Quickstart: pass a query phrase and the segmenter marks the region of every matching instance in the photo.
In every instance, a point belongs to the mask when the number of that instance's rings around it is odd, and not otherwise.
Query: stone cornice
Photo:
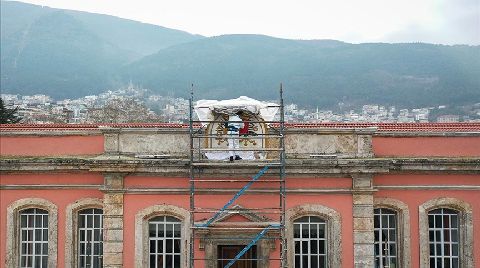
[[[323,159],[287,159],[286,171],[288,176],[307,176],[323,175],[342,176],[352,174],[375,174],[398,173],[444,173],[467,174],[477,174],[480,170],[480,158],[379,158]],[[189,159],[139,159],[123,156],[109,156],[103,155],[95,157],[37,157],[11,158],[3,157],[0,161],[0,169],[1,173],[58,172],[102,172],[148,174],[160,174],[164,176],[189,176]],[[259,168],[251,162],[246,161],[230,164],[225,168],[226,162],[202,168],[203,174],[214,176],[223,176],[231,174],[250,174]],[[272,174],[279,173],[272,169]]]

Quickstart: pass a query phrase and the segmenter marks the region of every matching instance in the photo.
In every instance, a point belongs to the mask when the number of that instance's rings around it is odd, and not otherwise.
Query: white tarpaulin
[[[266,121],[273,121],[275,115],[279,109],[278,105],[274,103],[269,103],[260,101],[244,96],[240,96],[239,98],[219,101],[217,100],[201,100],[197,101],[194,108],[197,115],[200,121],[210,121],[214,120],[214,113],[218,113],[233,114],[240,110],[249,112],[259,117]],[[205,122],[204,125],[208,124],[208,122]]]

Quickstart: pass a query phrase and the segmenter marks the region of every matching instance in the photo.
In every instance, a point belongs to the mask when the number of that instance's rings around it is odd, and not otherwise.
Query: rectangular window
[[[319,267],[317,268],[327,267],[327,252],[326,229],[326,222],[319,217],[311,216],[305,216],[294,221],[294,252],[295,256],[294,263],[295,268],[306,268]]]
[[[458,212],[450,209],[441,208],[433,210],[428,213],[429,235],[429,242],[430,264],[431,268],[459,268],[459,221]]]
[[[377,268],[394,268],[398,267],[397,256],[397,250],[398,246],[397,239],[397,213],[393,210],[382,208],[374,209],[374,244],[375,266]]]
[[[79,211],[78,216],[78,267],[83,268],[101,268],[103,264],[103,209],[86,209]]]
[[[154,268],[181,268],[181,222],[176,218],[169,216],[159,216],[149,220],[149,267]]]
[[[48,267],[48,212],[45,210],[34,208],[22,210],[20,213],[20,267],[35,267],[44,268]]]

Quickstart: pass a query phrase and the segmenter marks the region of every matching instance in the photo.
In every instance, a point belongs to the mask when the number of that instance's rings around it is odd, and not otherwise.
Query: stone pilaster
[[[357,175],[353,177],[353,188],[354,192],[353,197],[353,227],[354,249],[354,264],[356,268],[367,268],[374,267],[374,219],[373,194],[372,175]]]
[[[106,174],[104,178],[104,199],[103,197],[104,207],[103,234],[104,244],[103,267],[116,268],[123,267],[123,217],[124,213],[123,206],[124,197],[122,192],[123,188],[123,176],[120,174]]]
[[[364,158],[368,158],[373,157],[373,153],[372,136],[371,134],[365,135],[359,135],[361,134],[357,135],[357,146],[358,144],[357,151],[357,157]]]
[[[116,129],[106,128],[102,128],[102,132],[104,133],[104,150],[105,154],[111,154],[115,155],[120,153],[120,141],[119,143],[120,135],[120,131]]]

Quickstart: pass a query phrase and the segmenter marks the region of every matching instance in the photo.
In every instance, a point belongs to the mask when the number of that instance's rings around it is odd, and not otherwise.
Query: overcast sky
[[[335,39],[353,43],[374,42],[422,42],[448,44],[480,44],[480,0],[295,0],[130,0],[23,0],[25,2],[59,8],[78,10],[96,13],[107,14],[208,36],[243,33],[268,35],[278,37],[296,39]]]

